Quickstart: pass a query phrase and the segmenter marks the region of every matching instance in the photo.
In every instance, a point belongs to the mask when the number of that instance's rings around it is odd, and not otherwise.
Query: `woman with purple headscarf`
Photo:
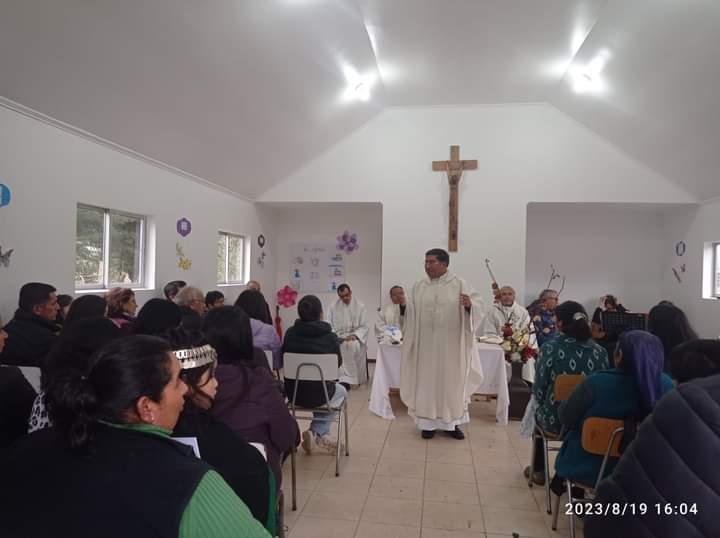
[[[562,492],[562,476],[584,484],[594,485],[602,462],[602,457],[585,452],[581,445],[582,424],[587,417],[601,417],[625,421],[628,436],[632,435],[630,428],[640,423],[652,410],[661,396],[674,387],[670,377],[663,373],[664,357],[663,345],[657,337],[645,331],[627,331],[620,336],[614,356],[615,368],[591,375],[576,388],[569,398],[559,409],[559,418],[568,433],[556,461],[557,474],[551,486],[555,492]],[[617,463],[617,459],[610,459],[605,471],[609,474]]]

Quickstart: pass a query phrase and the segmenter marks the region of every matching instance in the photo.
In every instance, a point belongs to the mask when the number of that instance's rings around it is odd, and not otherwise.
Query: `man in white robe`
[[[339,381],[354,387],[367,382],[367,371],[366,367],[367,353],[367,341],[369,330],[366,315],[366,309],[363,304],[352,297],[352,292],[348,284],[342,284],[337,288],[338,299],[329,309],[328,321],[337,335],[342,339],[341,350],[343,364],[340,368],[340,374]]]
[[[492,305],[488,310],[482,324],[479,336],[484,337],[488,337],[495,336],[503,340],[504,338],[503,332],[506,325],[511,326],[514,332],[531,332],[531,319],[527,310],[515,302],[515,290],[509,286],[505,286],[500,289],[500,302]]]
[[[441,249],[431,249],[425,255],[425,271],[427,276],[420,280],[413,286],[411,296],[407,306],[401,367],[401,384],[400,395],[425,439],[433,438],[436,430],[445,431],[455,439],[464,439],[464,434],[457,426],[469,422],[468,406],[471,396],[482,381],[479,359],[473,349],[475,328],[474,323],[482,311],[482,302],[478,295],[472,291],[466,282],[448,271],[449,254]]]
[[[501,344],[508,336],[506,328],[508,325],[512,330],[512,334],[516,335],[524,333],[528,335],[528,347],[534,351],[534,355],[537,355],[538,347],[535,331],[528,311],[515,301],[516,292],[511,286],[503,286],[499,292],[500,302],[492,305],[489,309],[481,325],[479,333],[480,341]],[[535,359],[531,357],[524,361],[522,369],[522,378],[530,383],[534,383],[535,369]]]
[[[404,290],[401,286],[393,286],[390,290],[390,295],[391,303],[380,309],[378,313],[378,318],[375,324],[375,335],[379,343],[387,340],[387,327],[392,326],[399,328],[401,332],[404,330],[405,314],[406,310],[406,300]]]

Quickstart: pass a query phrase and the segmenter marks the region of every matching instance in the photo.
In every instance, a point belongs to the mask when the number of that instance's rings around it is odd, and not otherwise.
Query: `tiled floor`
[[[291,511],[291,492],[289,459],[284,470],[287,526],[290,538],[492,538],[513,536],[545,538],[569,535],[567,518],[561,514],[557,533],[550,530],[551,519],[544,510],[544,488],[528,488],[521,472],[529,460],[530,442],[519,437],[517,421],[503,428],[495,423],[495,402],[472,404],[470,424],[465,426],[466,440],[458,441],[439,433],[430,441],[423,440],[397,398],[392,401],[397,418],[393,421],[384,420],[369,412],[367,406],[369,387],[363,387],[350,393],[350,457],[341,456],[341,477],[334,476],[334,457],[318,452],[310,456],[298,452],[298,511]],[[582,537],[582,524],[580,520],[577,535]],[[301,429],[307,429],[307,422],[300,422]]]

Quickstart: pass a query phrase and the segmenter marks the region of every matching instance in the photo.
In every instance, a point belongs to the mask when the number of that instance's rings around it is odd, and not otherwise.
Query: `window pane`
[[[239,236],[228,235],[228,258],[228,281],[233,282],[237,282],[242,281],[243,263],[243,238]]]
[[[716,296],[720,296],[720,243],[715,244],[715,251],[713,272],[714,276],[714,290]]]
[[[227,281],[225,271],[226,258],[225,260],[226,250],[225,246],[226,244],[226,234],[218,234],[217,259],[217,283],[226,283]]]
[[[140,284],[142,279],[141,270],[142,228],[142,218],[116,214],[110,214],[110,237],[109,270],[110,284]]]
[[[78,206],[77,211],[76,234],[76,257],[75,280],[76,288],[102,287],[104,278],[103,271],[103,245],[104,211],[96,208]]]

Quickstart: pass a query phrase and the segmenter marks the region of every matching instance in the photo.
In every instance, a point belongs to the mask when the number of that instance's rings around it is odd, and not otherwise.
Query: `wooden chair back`
[[[603,456],[607,453],[608,457],[619,458],[620,454],[619,449],[623,434],[624,424],[622,420],[594,417],[589,417],[584,422],[582,428],[581,444],[583,449],[587,452],[593,454]]]
[[[554,400],[557,402],[566,401],[577,385],[581,383],[585,378],[585,376],[581,374],[561,374],[556,377],[554,385]]]

